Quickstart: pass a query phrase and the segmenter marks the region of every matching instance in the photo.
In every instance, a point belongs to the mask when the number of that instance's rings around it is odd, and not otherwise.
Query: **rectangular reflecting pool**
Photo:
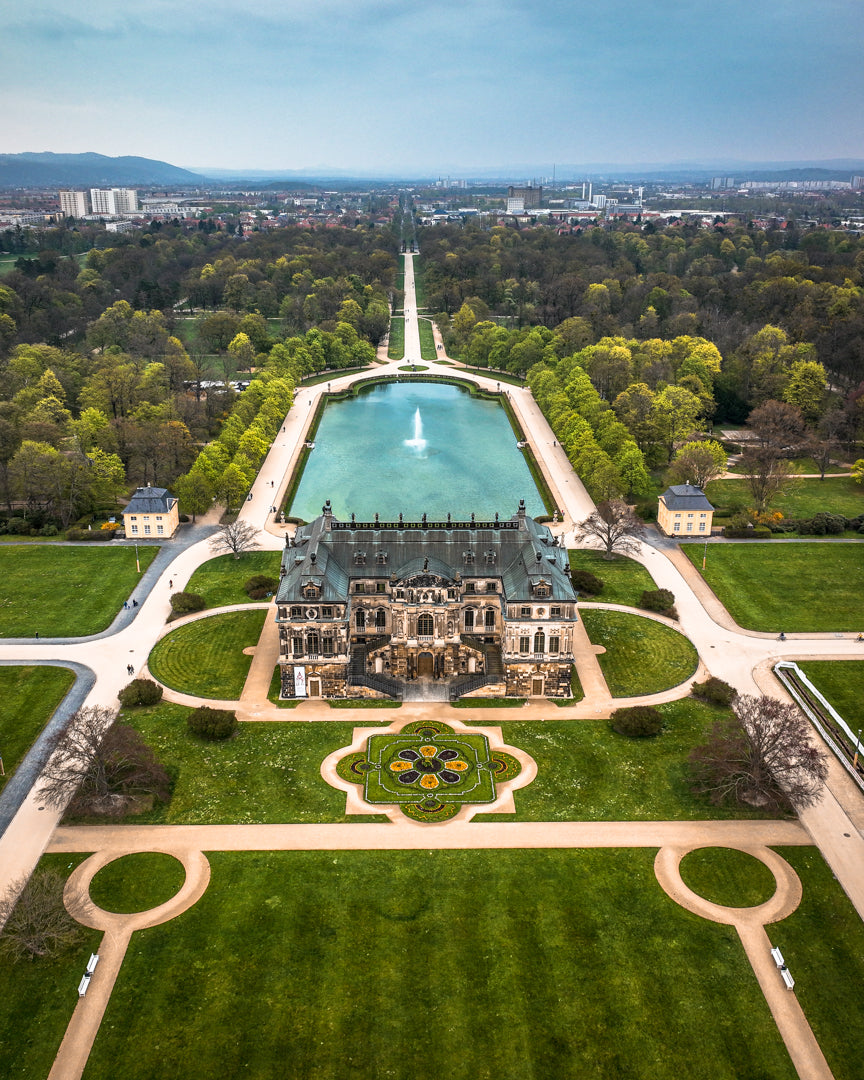
[[[432,520],[443,520],[449,512],[456,519],[466,519],[474,512],[478,518],[511,517],[523,497],[528,514],[536,517],[546,512],[505,411],[497,402],[473,398],[468,391],[453,385],[420,382],[380,383],[361,391],[355,398],[328,403],[315,436],[315,448],[311,453],[289,513],[309,521],[320,513],[324,501],[330,499],[335,517],[345,520],[354,512],[358,520],[372,520],[377,512],[381,520],[418,519],[425,512]]]

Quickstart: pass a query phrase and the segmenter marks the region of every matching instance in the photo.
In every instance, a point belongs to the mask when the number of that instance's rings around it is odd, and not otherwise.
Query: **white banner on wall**
[[[299,666],[294,666],[294,675],[295,697],[304,697],[307,695],[306,682],[306,676],[305,667]]]

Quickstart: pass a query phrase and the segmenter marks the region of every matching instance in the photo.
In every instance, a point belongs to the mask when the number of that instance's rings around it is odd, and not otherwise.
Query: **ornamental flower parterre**
[[[440,748],[430,744],[421,746],[416,750],[407,748],[400,751],[397,758],[389,764],[390,771],[395,774],[399,783],[408,787],[419,783],[419,787],[428,791],[437,789],[442,783],[450,785],[459,783],[460,775],[468,769],[468,763],[460,758],[458,752],[451,748]]]

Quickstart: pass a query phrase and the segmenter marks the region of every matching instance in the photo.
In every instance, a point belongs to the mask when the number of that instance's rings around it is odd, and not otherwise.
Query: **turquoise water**
[[[476,399],[457,386],[411,382],[377,384],[350,400],[328,403],[315,437],[315,444],[289,513],[309,521],[320,513],[322,505],[329,497],[336,518],[348,519],[353,511],[359,521],[371,521],[377,511],[382,521],[397,520],[400,512],[408,519],[418,520],[424,512],[433,520],[447,517],[467,519],[473,511],[479,519],[513,516],[522,497],[530,516],[541,516],[545,510],[504,410],[497,402]]]

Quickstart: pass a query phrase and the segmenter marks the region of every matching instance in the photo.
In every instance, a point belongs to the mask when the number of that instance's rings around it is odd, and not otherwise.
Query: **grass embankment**
[[[538,764],[537,777],[531,784],[515,792],[516,815],[485,815],[477,821],[676,820],[759,818],[773,816],[754,808],[716,807],[691,791],[687,763],[689,752],[704,741],[713,723],[728,712],[686,698],[658,706],[664,718],[664,730],[657,737],[633,739],[613,732],[608,720],[561,721],[551,717],[541,722],[501,717],[504,740],[531,755]]]
[[[864,512],[864,488],[849,476],[820,479],[816,478],[796,481],[796,488],[788,494],[772,500],[771,508],[779,511],[787,518],[811,518],[818,512],[840,513],[851,519]],[[717,507],[737,508],[744,509],[755,505],[746,480],[726,479],[713,481],[706,486],[706,494],[710,502]]]
[[[268,611],[259,610],[226,613],[200,619],[182,626],[163,637],[152,650],[148,662],[149,670],[158,681],[179,692],[210,699],[237,700],[240,696],[253,658],[243,653],[244,649],[257,645]]]
[[[242,587],[251,576],[264,575],[278,580],[281,557],[281,552],[262,551],[244,553],[239,560],[228,554],[209,560],[197,568],[185,587],[185,591],[201,595],[208,607],[217,607],[252,602]]]
[[[626,556],[616,555],[610,560],[606,560],[600,552],[582,549],[568,551],[571,569],[590,572],[603,581],[604,585],[603,591],[594,597],[584,593],[580,594],[582,600],[588,602],[593,601],[639,607],[642,591],[653,590],[656,586],[648,571],[641,564]]]
[[[53,637],[86,636],[100,632],[109,626],[127,598],[132,597],[140,576],[136,569],[136,553],[134,547],[96,545],[90,546],[0,546],[0,637],[34,637],[37,632],[44,638]],[[138,548],[142,575],[158,552],[158,546],[143,545]]]
[[[520,1079],[530,1058],[532,1075],[559,1078],[627,1076],[633,1080],[731,1080],[750,1075],[793,1080],[795,1073],[733,928],[696,919],[665,896],[653,877],[653,851],[487,851],[210,853],[212,884],[199,902],[178,920],[137,934],[125,959],[85,1072],[85,1080],[150,1080],[155,1059],[164,1075],[210,1078],[243,1075],[262,1080],[290,1071],[313,1080],[341,1076],[406,1076],[422,1054],[422,1074]],[[422,995],[405,975],[422,971]],[[267,1024],[260,1024],[261,1001],[266,1002]],[[249,971],[255,971],[255,992],[250,994]]]
[[[182,863],[173,856],[160,852],[138,852],[124,856],[111,862],[97,872],[91,881],[90,894],[93,901],[104,910],[117,913],[132,913],[149,910],[166,902],[178,892],[185,880],[185,870]]]
[[[421,358],[425,361],[434,361],[437,356],[437,350],[434,338],[432,324],[430,320],[426,319],[419,319],[418,324],[421,353]]]
[[[698,664],[698,654],[688,639],[670,627],[650,619],[624,612],[582,609],[581,615],[591,642],[607,649],[597,657],[612,697],[627,697],[658,693],[678,685],[693,676]]]
[[[735,620],[744,628],[768,632],[788,632],[859,631],[864,629],[861,598],[864,593],[864,545],[844,543],[768,542],[717,544],[709,546],[704,578]],[[699,545],[682,545],[681,551],[701,570],[703,547]]]
[[[398,360],[404,358],[405,342],[405,337],[404,318],[400,317],[396,318],[391,318],[390,329],[390,333],[388,341],[388,357],[394,360]]]
[[[126,710],[123,718],[139,730],[175,780],[171,802],[130,820],[132,824],[140,822],[167,824],[270,823],[305,823],[383,820],[379,817],[345,817],[345,794],[326,783],[320,774],[321,763],[328,754],[351,743],[355,724],[335,721],[320,724],[251,722],[240,724],[237,736],[223,742],[206,742],[189,733],[186,722],[189,709],[164,702],[154,708]]]
[[[808,661],[798,663],[801,669],[853,730],[864,727],[864,644],[862,644],[862,660],[838,661]]]
[[[6,775],[0,777],[0,791],[5,786],[14,771],[75,681],[75,675],[69,669],[51,666],[0,666],[0,751]]]

